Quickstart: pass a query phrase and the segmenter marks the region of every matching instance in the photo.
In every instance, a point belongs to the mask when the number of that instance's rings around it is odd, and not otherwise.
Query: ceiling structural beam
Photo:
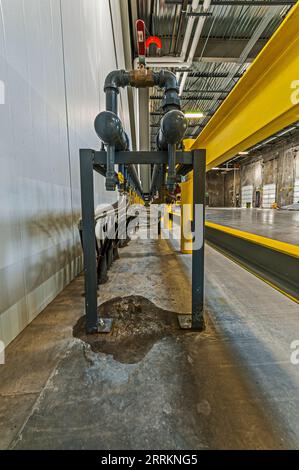
[[[204,114],[203,119],[208,118],[206,117],[211,117],[213,115],[211,111],[209,110],[205,111]],[[150,115],[153,116],[160,116],[166,114],[162,111],[160,112],[151,112]],[[183,111],[184,113],[184,110]]]
[[[299,104],[298,93],[294,84],[298,77],[299,63],[299,32],[298,28],[299,20],[299,3],[297,3],[274,34],[260,54],[252,64],[225,100],[193,143],[193,149],[205,148],[207,152],[207,169],[217,166],[233,157],[239,152],[250,148],[298,120],[299,112]]]
[[[195,95],[184,96],[184,95],[179,98],[183,101],[191,101],[189,100],[197,101],[202,100],[211,101],[215,100],[215,99],[219,101],[223,101],[226,97],[221,96],[216,98],[213,96],[199,95],[195,94]],[[152,95],[150,97],[151,100],[160,100],[163,98],[162,96]]]
[[[204,89],[196,89],[184,90],[184,94],[189,93],[195,93],[193,94],[200,93],[216,93],[227,94],[231,91],[230,90],[222,89],[212,89],[208,88],[206,89],[202,88]]]
[[[238,64],[239,62],[239,58],[237,57],[222,57],[210,56],[212,57],[205,56],[207,57],[202,57],[200,60],[198,59],[198,62],[207,63],[229,63]],[[249,64],[255,59],[251,58],[248,58],[246,61],[247,64]],[[197,58],[194,58],[193,64],[196,65],[197,59]]]
[[[235,6],[284,6],[295,5],[297,0],[271,0],[267,1],[263,0],[212,0],[211,3],[212,6],[222,5]],[[176,4],[180,4],[182,0],[165,0],[165,3],[174,5]],[[191,0],[189,0],[189,4],[191,4]],[[199,4],[203,4],[202,0]]]
[[[187,10],[188,6],[188,0],[183,0],[182,3],[181,7],[181,11],[179,19],[179,22],[177,30],[175,42],[174,49],[175,54],[178,53],[180,38],[182,30],[184,16],[182,13],[182,12]],[[173,41],[173,38],[172,39]]]
[[[196,128],[200,126],[200,124],[188,124],[188,128]],[[160,128],[160,124],[151,124],[150,127],[155,128]]]
[[[222,72],[224,73],[218,72],[190,72],[189,74],[189,78],[225,78],[229,76],[229,73],[227,72]],[[241,73],[237,73],[232,77],[238,79],[242,77],[242,75]]]
[[[198,45],[202,33],[206,18],[206,16],[201,16],[198,20],[194,35],[189,51],[187,59],[187,64],[192,65],[193,61]],[[188,76],[188,72],[184,72],[180,82],[179,95],[182,96],[186,82]],[[211,0],[204,0],[202,4],[202,8],[201,13],[206,13],[209,11],[211,4]],[[179,72],[177,77],[179,79]],[[193,2],[192,5],[193,8]]]
[[[239,38],[223,37],[219,38],[213,37],[207,37],[206,34],[200,37],[195,53],[193,61],[193,66],[196,66],[201,59],[203,62],[212,61],[217,62],[219,58],[222,58],[224,62],[231,62],[239,58],[241,54],[248,42],[249,38]],[[258,54],[266,44],[267,40],[263,38],[259,38],[248,55],[248,61],[251,62]],[[165,35],[164,40],[165,46],[167,49],[167,43],[171,43],[172,35]],[[180,42],[185,38],[181,35],[177,38]],[[180,69],[182,69],[182,65],[180,64]],[[161,34],[161,39],[163,39]],[[173,58],[171,58],[172,62]]]
[[[222,58],[224,62],[238,60],[248,42],[249,38],[238,39],[230,38],[208,38],[208,42],[206,37],[200,37],[193,61],[194,67],[200,59],[204,62],[209,61],[217,61],[217,59]],[[251,62],[258,54],[266,44],[267,40],[259,37],[247,55],[248,62]]]
[[[277,13],[277,8],[274,9],[268,9],[261,19],[247,43],[241,53],[239,57],[238,66],[239,66],[239,70],[246,65],[246,69],[249,65],[247,59],[250,53],[250,52],[257,42],[266,28],[276,15]],[[234,87],[233,78],[236,71],[230,71],[227,78],[224,81],[222,86],[226,88],[230,88]],[[215,112],[219,105],[217,98],[215,99],[213,105],[212,103],[211,108],[215,110]]]
[[[186,16],[189,17],[199,17],[206,16],[204,17],[211,16],[212,16],[212,12],[190,12],[188,13],[187,11]]]

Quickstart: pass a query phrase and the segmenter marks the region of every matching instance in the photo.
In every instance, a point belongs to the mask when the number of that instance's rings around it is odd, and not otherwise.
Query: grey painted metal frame
[[[168,151],[119,151],[115,153],[115,164],[168,164]],[[192,166],[193,162],[192,157],[192,152],[186,152],[176,151],[176,164],[184,164]],[[100,165],[106,165],[107,161],[106,152],[104,151],[94,151],[94,163]]]
[[[97,300],[97,290],[98,286],[97,277],[96,246],[94,208],[94,194],[93,171],[97,171],[106,164],[106,152],[99,152],[89,149],[80,149],[80,158],[81,195],[82,213],[82,241],[84,257],[86,328],[87,333],[107,332],[111,330],[111,319],[100,319],[98,315]],[[192,254],[192,308],[191,323],[188,327],[193,329],[200,330],[204,329],[204,213],[205,191],[205,177],[206,161],[205,150],[196,150],[192,152],[178,152],[176,163],[187,165],[194,169],[193,184],[193,222],[195,241]],[[115,164],[166,164],[168,159],[168,152],[115,152]]]
[[[80,167],[81,189],[82,224],[82,239],[84,259],[85,293],[86,329],[87,333],[96,333],[98,330],[97,293],[97,276],[96,253],[95,228],[94,192],[93,172],[94,156],[94,152],[88,149],[80,150]]]
[[[193,224],[194,240],[192,254],[192,329],[202,330],[204,327],[204,257],[205,205],[205,182],[206,160],[206,152],[203,150],[195,150],[193,153]]]

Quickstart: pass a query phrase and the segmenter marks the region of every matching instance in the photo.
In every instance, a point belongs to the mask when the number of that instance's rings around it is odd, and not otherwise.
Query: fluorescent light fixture
[[[239,155],[248,155],[249,153],[249,151],[243,151],[239,152]]]
[[[218,167],[213,167],[212,170],[222,170],[222,168]]]
[[[199,118],[203,118],[204,116],[205,115],[201,112],[187,112],[186,114],[185,112],[185,117],[188,118],[192,119],[195,118],[193,119]]]

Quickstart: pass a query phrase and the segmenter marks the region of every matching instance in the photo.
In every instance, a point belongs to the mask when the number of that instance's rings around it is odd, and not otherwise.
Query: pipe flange
[[[179,109],[181,108],[180,99],[178,95],[176,94],[166,94],[163,99],[162,104],[162,109],[164,110],[165,108],[172,107]]]

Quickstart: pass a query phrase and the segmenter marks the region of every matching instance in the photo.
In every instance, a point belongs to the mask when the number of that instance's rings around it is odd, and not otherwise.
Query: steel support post
[[[80,150],[80,166],[81,188],[82,225],[82,236],[84,259],[85,293],[86,333],[96,333],[98,329],[97,296],[97,275],[96,252],[95,229],[94,206],[94,194],[93,171],[93,156],[94,154],[92,150]]]
[[[192,253],[192,329],[201,330],[204,328],[204,230],[205,208],[205,182],[206,160],[206,155],[205,150],[195,150],[193,153],[193,229],[194,235]]]

